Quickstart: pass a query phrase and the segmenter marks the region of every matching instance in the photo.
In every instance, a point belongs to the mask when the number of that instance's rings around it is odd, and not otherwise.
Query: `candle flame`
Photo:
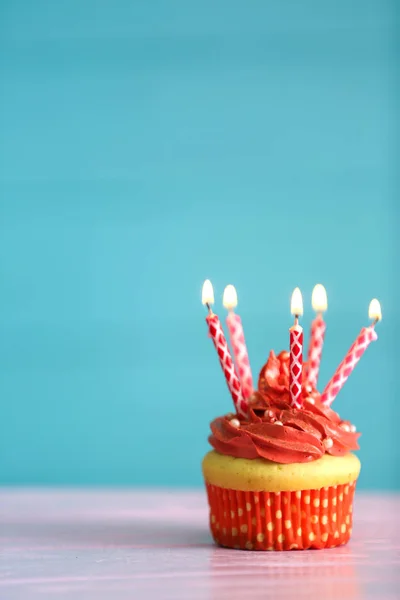
[[[379,322],[382,318],[382,313],[380,303],[377,299],[373,299],[370,303],[369,308],[368,315],[369,313],[369,318]]]
[[[327,300],[327,296],[325,288],[322,284],[317,284],[314,288],[312,294],[312,306],[315,312],[323,312],[327,310],[328,305]]]
[[[291,304],[291,314],[296,316],[300,316],[303,315],[303,304],[302,295],[300,290],[297,286],[292,293]]]
[[[237,297],[237,293],[235,287],[232,285],[227,285],[224,291],[223,298],[223,304],[226,309],[232,309],[236,307],[238,303]]]
[[[210,305],[214,304],[214,294],[213,287],[211,281],[207,279],[204,282],[202,290],[202,304],[205,305]]]

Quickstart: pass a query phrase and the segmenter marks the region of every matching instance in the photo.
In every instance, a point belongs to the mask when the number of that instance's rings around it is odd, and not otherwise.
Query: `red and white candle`
[[[243,396],[241,383],[236,373],[225,336],[223,332],[221,323],[217,315],[212,312],[211,306],[214,302],[214,295],[212,285],[210,281],[206,280],[203,285],[202,300],[203,304],[207,306],[209,313],[206,319],[209,331],[209,334],[213,341],[229,389],[237,412],[241,417],[248,417],[248,403]]]
[[[374,328],[376,323],[382,318],[381,308],[378,300],[375,299],[371,301],[369,308],[369,318],[374,320],[371,326],[363,328],[334,374],[332,378],[327,385],[321,397],[321,401],[329,407],[336,397],[363,354],[371,342],[377,340],[377,335]]]
[[[313,388],[317,387],[318,378],[324,340],[326,325],[322,315],[327,309],[327,296],[325,288],[321,284],[317,284],[314,288],[312,295],[312,305],[315,312],[316,312],[316,316],[312,323],[310,339],[308,351],[306,375],[306,383]]]
[[[223,305],[229,311],[226,321],[229,332],[231,344],[237,369],[242,387],[243,395],[245,399],[249,398],[253,392],[253,382],[252,375],[245,338],[241,319],[239,315],[235,313],[233,309],[237,306],[237,294],[234,285],[229,285],[224,289],[223,300]]]
[[[295,318],[294,324],[290,329],[290,348],[289,371],[289,384],[290,400],[292,407],[299,409],[302,407],[302,390],[303,336],[303,330],[298,321],[299,317],[303,314],[303,306],[302,297],[299,287],[293,291],[291,302],[291,313]]]

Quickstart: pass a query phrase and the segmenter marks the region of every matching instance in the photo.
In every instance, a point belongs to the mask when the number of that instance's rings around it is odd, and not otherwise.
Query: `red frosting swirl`
[[[232,414],[217,418],[211,424],[210,444],[220,453],[236,457],[252,459],[261,457],[279,463],[307,462],[320,458],[325,452],[334,456],[341,456],[352,450],[359,449],[357,441],[359,435],[348,421],[342,421],[337,413],[321,403],[319,391],[308,386],[303,386],[302,393],[303,407],[299,410],[291,407],[289,391],[289,353],[284,351],[277,356],[271,351],[268,361],[261,370],[258,383],[258,391],[254,392],[250,400],[250,412],[247,420]],[[237,427],[237,419],[241,423]]]

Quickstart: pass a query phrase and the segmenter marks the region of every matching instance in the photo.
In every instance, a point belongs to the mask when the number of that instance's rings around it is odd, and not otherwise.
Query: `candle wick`
[[[210,305],[207,301],[205,304],[209,312],[209,314],[210,316],[214,314],[213,313]]]
[[[298,315],[295,315],[294,324],[296,326],[298,325],[299,317]]]

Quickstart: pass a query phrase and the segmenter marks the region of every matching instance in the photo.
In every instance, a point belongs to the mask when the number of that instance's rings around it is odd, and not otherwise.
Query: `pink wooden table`
[[[392,600],[400,598],[400,495],[357,495],[353,539],[348,546],[335,550],[280,553],[261,553],[226,550],[214,546],[208,533],[206,504],[204,492],[128,491],[4,490],[0,492],[0,598],[5,600],[70,599],[88,600],[191,599],[211,600],[260,599],[322,599],[339,598],[343,600],[369,599]]]

